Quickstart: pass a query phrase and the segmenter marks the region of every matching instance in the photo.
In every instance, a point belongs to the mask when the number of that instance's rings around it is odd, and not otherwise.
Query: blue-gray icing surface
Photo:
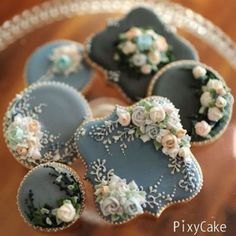
[[[30,85],[33,83],[38,82],[40,78],[46,74],[48,70],[52,67],[52,62],[49,60],[49,56],[53,53],[53,49],[57,48],[61,46],[69,45],[73,41],[65,40],[58,40],[49,43],[40,47],[31,55],[26,64],[25,71],[26,82]],[[65,83],[75,88],[80,91],[81,91],[91,82],[93,71],[92,69],[83,58],[81,65],[77,70],[77,71],[68,75],[58,74],[54,74],[50,80],[52,81],[56,81]],[[81,47],[80,44],[78,44],[78,53]],[[74,41],[73,44],[77,44]]]
[[[138,100],[141,98],[145,97],[147,89],[148,84],[153,75],[134,74],[133,72],[121,69],[118,63],[114,60],[115,46],[119,34],[127,31],[130,27],[135,26],[140,27],[147,28],[151,27],[159,34],[165,37],[168,43],[172,47],[175,60],[187,59],[198,60],[198,56],[195,50],[187,41],[183,39],[179,36],[171,31],[159,18],[152,10],[147,8],[140,7],[132,10],[125,18],[120,20],[117,24],[109,26],[105,30],[94,35],[90,42],[89,49],[89,55],[92,60],[98,65],[102,67],[109,72],[110,71],[119,71],[120,73],[117,83],[120,86],[127,96],[133,100]],[[108,72],[108,79],[114,79]]]
[[[113,135],[123,131],[127,128],[133,128],[130,126],[123,128],[119,123],[116,127],[117,119],[115,110],[109,117],[99,120],[88,122],[78,129],[75,140],[81,156],[88,166],[87,177],[91,182],[94,187],[99,183],[98,179],[102,176],[106,176],[109,171],[113,169],[114,174],[118,176],[122,179],[126,179],[127,183],[134,180],[139,187],[143,186],[143,190],[147,193],[147,203],[143,205],[145,211],[158,216],[166,206],[172,203],[184,201],[193,197],[200,191],[202,184],[202,176],[200,168],[196,160],[192,157],[187,161],[183,161],[181,157],[172,158],[164,154],[161,149],[156,150],[151,140],[145,143],[136,137],[132,140],[128,141],[128,136],[123,140],[127,147],[122,151],[122,142],[115,143],[113,139]],[[114,126],[110,128],[113,132],[99,130],[104,134],[99,137],[95,134],[99,128],[103,128],[107,122],[113,122]],[[103,216],[106,220],[115,223],[109,216]],[[149,190],[152,185],[156,192]],[[97,203],[97,207],[102,215],[101,209]],[[121,223],[125,220],[120,219],[116,222]],[[157,195],[162,193],[162,197]],[[171,200],[167,197],[171,195]],[[100,165],[101,168],[96,168]]]
[[[81,94],[74,89],[62,83],[52,82],[46,82],[38,84],[34,84],[15,98],[6,116],[5,129],[6,131],[17,116],[28,117],[32,117],[40,123],[43,134],[43,136],[40,141],[42,147],[41,151],[41,158],[38,160],[23,159],[12,149],[14,155],[20,162],[28,167],[31,167],[49,161],[57,161],[65,163],[70,163],[76,156],[73,143],[73,135],[77,127],[87,118],[91,115],[88,104]]]

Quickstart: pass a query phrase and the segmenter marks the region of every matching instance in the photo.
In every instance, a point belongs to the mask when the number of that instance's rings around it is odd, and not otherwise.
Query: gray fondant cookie
[[[90,117],[91,113],[88,104],[81,94],[71,87],[62,83],[54,82],[46,82],[42,83],[37,83],[31,86],[16,96],[8,108],[5,115],[4,126],[4,132],[7,145],[14,156],[19,162],[28,168],[31,168],[39,164],[51,161],[57,161],[65,163],[71,163],[74,158],[76,158],[76,153],[73,146],[73,135],[76,129],[85,119]]]
[[[195,61],[180,61],[169,64],[160,71],[157,74],[152,80],[149,87],[147,96],[156,95],[164,96],[171,100],[176,107],[180,110],[180,115],[183,126],[191,137],[191,141],[196,145],[199,145],[211,142],[221,136],[227,127],[231,117],[234,99],[223,79],[218,73],[208,66]]]
[[[75,141],[77,145],[78,151],[85,162],[87,166],[86,178],[91,182],[94,188],[94,194],[97,208],[101,216],[110,223],[119,224],[123,223],[145,212],[159,216],[165,208],[173,204],[187,201],[197,195],[201,188],[203,180],[201,170],[190,149],[190,138],[182,127],[178,113],[178,111],[168,99],[161,97],[151,97],[144,99],[130,107],[124,107],[118,106],[108,117],[87,122],[81,125],[77,131]]]
[[[84,52],[83,45],[77,42],[66,40],[58,40],[46,44],[37,49],[30,57],[27,62],[25,68],[25,76],[28,84],[30,85],[33,83],[41,81],[55,81],[62,82],[74,87],[80,91],[84,91],[90,83],[92,79],[93,70],[86,62],[84,58]]]
[[[76,221],[80,216],[84,207],[84,201],[85,199],[83,187],[77,175],[72,169],[65,165],[57,163],[49,163],[47,164],[41,164],[33,169],[25,176],[18,189],[17,202],[19,211],[26,222],[34,228],[46,231],[54,231],[61,230],[68,227]]]
[[[151,9],[140,7],[132,10],[122,19],[112,24],[109,24],[105,30],[94,35],[88,42],[88,55],[92,62],[104,70],[109,80],[116,83],[130,100],[138,100],[145,97],[148,84],[153,74],[165,65],[174,60],[186,59],[190,59],[194,60],[199,58],[196,51],[189,42],[172,32],[159,18]]]

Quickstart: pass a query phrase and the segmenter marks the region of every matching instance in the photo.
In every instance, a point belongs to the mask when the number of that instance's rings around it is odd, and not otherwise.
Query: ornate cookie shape
[[[84,50],[83,45],[77,42],[66,40],[57,40],[46,44],[40,47],[35,51],[33,53],[28,60],[25,67],[25,76],[27,84],[31,85],[32,83],[46,81],[56,81],[65,83],[75,88],[80,91],[84,91],[90,83],[92,79],[93,71],[91,67],[87,64],[84,58]]]
[[[142,213],[147,212],[156,216],[159,216],[165,208],[173,204],[188,201],[198,194],[202,186],[203,179],[201,170],[190,149],[190,139],[180,122],[178,111],[168,99],[154,96],[144,99],[130,107],[125,107],[117,106],[115,110],[106,118],[86,122],[77,130],[75,141],[77,145],[78,151],[85,162],[87,167],[87,172],[86,177],[92,184],[94,188],[94,194],[97,208],[101,216],[110,223],[119,224],[123,223]]]
[[[79,125],[86,119],[90,117],[91,113],[87,102],[80,93],[71,87],[62,83],[54,82],[43,82],[34,84],[16,96],[8,108],[4,118],[4,134],[7,145],[13,155],[20,163],[28,168],[31,168],[39,164],[51,161],[56,161],[69,164],[75,159],[77,155],[74,148],[73,135]]]
[[[230,91],[222,77],[214,70],[208,66],[196,61],[180,61],[178,62],[174,62],[166,66],[155,75],[149,86],[147,96],[156,95],[164,96],[171,100],[176,107],[176,108],[180,109],[180,115],[183,126],[191,137],[191,140],[194,145],[200,145],[212,142],[221,136],[227,127],[231,118],[234,99]]]
[[[84,194],[83,186],[75,172],[67,166],[59,163],[49,163],[45,164],[42,164],[34,168],[25,176],[18,189],[17,202],[19,210],[26,223],[27,223],[34,228],[46,231],[56,231],[64,229],[68,227],[78,220],[83,210],[85,197]]]
[[[139,7],[132,10],[122,19],[118,21],[112,21],[105,30],[94,35],[89,41],[87,47],[88,55],[92,62],[104,70],[108,79],[109,80],[116,83],[130,100],[138,100],[145,97],[148,84],[154,73],[160,69],[163,66],[174,60],[187,59],[198,60],[198,55],[196,51],[190,43],[171,31],[159,18],[151,9],[143,7]]]

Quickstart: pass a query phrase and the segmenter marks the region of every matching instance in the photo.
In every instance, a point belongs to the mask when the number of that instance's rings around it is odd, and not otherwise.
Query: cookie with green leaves
[[[63,164],[55,163],[50,163],[46,164],[41,164],[30,171],[23,179],[18,190],[17,200],[18,208],[25,222],[27,223],[35,229],[46,231],[56,231],[64,229],[72,225],[75,221],[79,219],[83,210],[85,198],[83,186],[74,170]]]
[[[230,121],[232,113],[234,100],[229,88],[221,75],[213,69],[206,65],[199,62],[185,60],[187,61],[180,61],[171,63],[158,72],[151,81],[148,89],[147,96],[157,95],[166,97],[172,101],[174,105],[178,108],[183,126],[191,137],[191,140],[194,145],[200,145],[212,142],[220,137],[226,129]]]
[[[109,116],[85,122],[78,129],[75,136],[75,141],[78,152],[86,164],[87,168],[86,179],[90,181],[94,190],[94,197],[98,212],[106,221],[115,224],[122,224],[144,213],[149,213],[159,218],[164,209],[172,205],[188,201],[195,197],[200,191],[202,186],[203,180],[201,169],[193,155],[190,148],[190,138],[187,134],[181,123],[178,111],[170,101],[163,97],[154,96],[142,100],[129,107],[117,106]]]

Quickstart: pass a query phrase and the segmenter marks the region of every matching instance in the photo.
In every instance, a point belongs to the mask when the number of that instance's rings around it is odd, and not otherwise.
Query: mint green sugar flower
[[[25,136],[25,133],[23,129],[17,126],[12,127],[10,126],[7,132],[7,138],[9,142],[10,146],[14,147],[19,143],[20,143],[24,140]]]

